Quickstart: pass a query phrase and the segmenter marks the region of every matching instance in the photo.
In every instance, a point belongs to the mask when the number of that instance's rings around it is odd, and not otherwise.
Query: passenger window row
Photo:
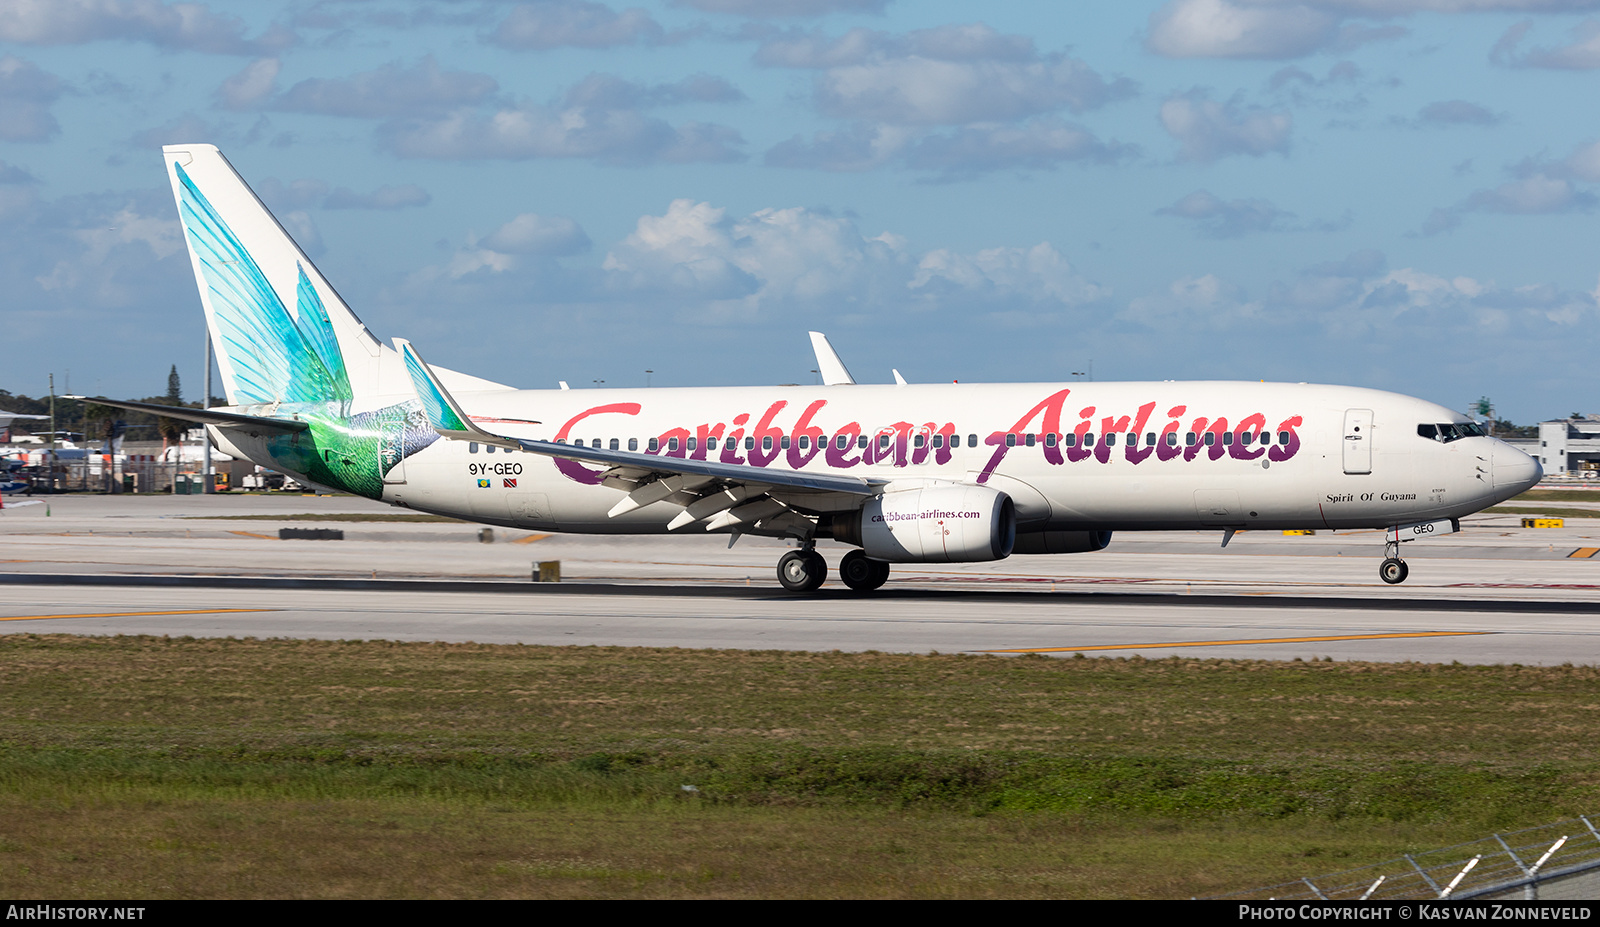
[[[1446,442],[1469,436],[1485,434],[1480,426],[1472,423],[1420,424],[1417,429],[1420,436]],[[1007,447],[1035,447],[1041,440],[1045,447],[1076,447],[1079,443],[1079,435],[1049,433],[1044,435],[1007,433],[1004,440]],[[921,449],[931,444],[936,450],[944,447],[945,435],[919,433],[913,436],[913,448]],[[1208,431],[1201,434],[1187,432],[1183,443],[1190,448],[1201,443],[1208,447],[1216,445],[1217,433]],[[595,438],[587,446],[621,451],[621,439],[613,438],[606,440]],[[844,450],[852,443],[849,434],[839,434],[833,439],[835,449]],[[1118,445],[1120,433],[1106,433],[1100,437],[1103,444],[1113,446]],[[1272,432],[1262,431],[1254,436],[1255,443],[1263,445],[1272,443]],[[689,437],[684,440],[683,449],[690,452],[698,451],[697,437]],[[1082,435],[1082,447],[1094,447],[1096,436],[1092,431]],[[1144,446],[1155,446],[1159,440],[1156,432],[1146,432],[1144,436]],[[668,453],[676,453],[680,450],[679,438],[671,437],[666,443]],[[866,434],[855,436],[855,446],[865,450],[871,441]],[[660,438],[649,438],[647,445],[649,452],[655,453],[661,450]],[[1220,442],[1226,447],[1234,444],[1234,432],[1223,431]],[[1140,434],[1131,431],[1123,437],[1127,445],[1138,445]],[[1277,432],[1277,443],[1284,446],[1290,444],[1291,432]],[[892,435],[879,434],[878,447],[885,450],[890,446]],[[712,451],[718,449],[718,438],[711,436],[705,439],[705,450]],[[743,440],[744,451],[755,450],[756,438],[747,435]],[[810,437],[802,435],[797,439],[799,450],[810,450]],[[630,437],[626,442],[628,451],[638,452],[640,439]],[[1165,433],[1165,443],[1170,447],[1177,447],[1177,433]],[[764,451],[773,450],[773,438],[765,435],[761,440]],[[978,434],[968,434],[966,447],[978,447]],[[791,438],[785,434],[779,441],[780,448],[786,450],[791,448]],[[1252,434],[1239,435],[1240,444],[1252,444]],[[960,436],[952,436],[949,443],[952,448],[961,447]],[[479,453],[479,442],[469,442],[469,453]],[[579,438],[572,441],[574,447],[586,447],[586,440]],[[485,444],[483,453],[495,454],[496,446]],[[817,441],[819,449],[826,446],[828,440],[820,437]]]
[[[1077,434],[1045,434],[1042,439],[1045,447],[1055,447],[1059,444],[1069,447],[1078,446],[1079,440]],[[1108,446],[1116,446],[1120,440],[1131,446],[1139,444],[1140,435],[1134,431],[1123,436],[1119,433],[1107,433],[1101,436],[1102,443]],[[1190,432],[1185,435],[1184,444],[1191,447],[1201,443],[1207,446],[1214,446],[1217,441],[1217,433],[1208,431],[1201,434]],[[1032,434],[1019,435],[1009,432],[1004,439],[1007,447],[1025,446],[1032,447],[1036,445],[1039,436]],[[1263,445],[1272,443],[1272,432],[1262,431],[1255,435],[1243,434],[1238,436],[1240,445],[1247,445],[1253,442]],[[1223,446],[1232,446],[1235,442],[1235,434],[1229,430],[1220,433]],[[1097,436],[1092,432],[1086,432],[1082,437],[1082,447],[1093,447]],[[1148,432],[1143,435],[1145,447],[1158,444],[1158,435],[1154,432]],[[1287,431],[1278,432],[1277,440],[1280,445],[1288,445],[1292,434]],[[1177,446],[1177,433],[1167,433],[1164,438],[1167,446]]]

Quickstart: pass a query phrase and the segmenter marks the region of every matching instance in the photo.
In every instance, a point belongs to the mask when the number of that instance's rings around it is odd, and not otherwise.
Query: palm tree
[[[178,420],[159,416],[156,421],[156,427],[163,440],[163,458],[170,446],[177,444],[181,445],[181,439],[187,427],[185,422]],[[181,387],[179,375],[174,364],[171,368],[168,379],[168,387],[165,399],[168,406],[181,406]],[[173,463],[173,491],[176,492],[176,478],[178,470],[178,463],[175,459]]]

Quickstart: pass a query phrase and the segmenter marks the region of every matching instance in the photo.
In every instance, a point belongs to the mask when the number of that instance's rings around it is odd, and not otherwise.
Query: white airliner
[[[874,590],[888,578],[891,563],[989,561],[1013,555],[1097,551],[1118,531],[1216,529],[1225,544],[1240,529],[1388,528],[1380,577],[1391,584],[1406,579],[1401,542],[1458,529],[1459,519],[1534,486],[1543,474],[1537,461],[1483,432],[1465,416],[1430,402],[1371,389],[1305,384],[1221,382],[857,385],[821,334],[811,334],[825,385],[739,388],[520,390],[429,365],[407,341],[384,345],[357,318],[214,146],[178,144],[163,150],[229,403],[222,410],[155,409],[165,415],[204,423],[222,450],[313,484],[413,509],[503,526],[556,532],[649,534],[717,532],[791,538],[799,544],[778,562],[778,581],[793,592],[814,590],[828,573],[815,541],[830,538],[853,546],[837,565],[840,579],[853,590]]]

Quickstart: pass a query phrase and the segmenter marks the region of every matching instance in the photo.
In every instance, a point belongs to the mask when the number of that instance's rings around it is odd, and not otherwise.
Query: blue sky
[[[1519,423],[1598,409],[1600,137],[1600,0],[1159,0],[1111,4],[1007,1],[984,5],[916,0],[667,0],[651,3],[352,0],[165,3],[160,0],[0,0],[0,277],[5,283],[0,389],[39,395],[50,372],[77,390],[121,396],[160,395],[173,362],[198,393],[201,313],[157,148],[173,141],[218,144],[377,335],[411,337],[433,362],[516,385],[644,385],[729,385],[811,381],[808,329],[826,330],[860,381],[916,380],[1063,380],[1093,364],[1096,379],[1267,379],[1335,382],[1397,390],[1463,409],[1483,394]]]

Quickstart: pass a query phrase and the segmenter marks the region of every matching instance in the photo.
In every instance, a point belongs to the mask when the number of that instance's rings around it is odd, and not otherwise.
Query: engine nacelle
[[[1101,550],[1109,545],[1112,535],[1112,531],[1043,531],[1025,533],[1018,536],[1013,552],[1017,554],[1057,554],[1091,552]]]
[[[1017,537],[1014,503],[1006,493],[976,485],[948,485],[889,492],[868,502],[859,512],[833,517],[832,530],[835,539],[860,546],[871,559],[890,562],[963,562],[1000,560],[1010,555]]]

